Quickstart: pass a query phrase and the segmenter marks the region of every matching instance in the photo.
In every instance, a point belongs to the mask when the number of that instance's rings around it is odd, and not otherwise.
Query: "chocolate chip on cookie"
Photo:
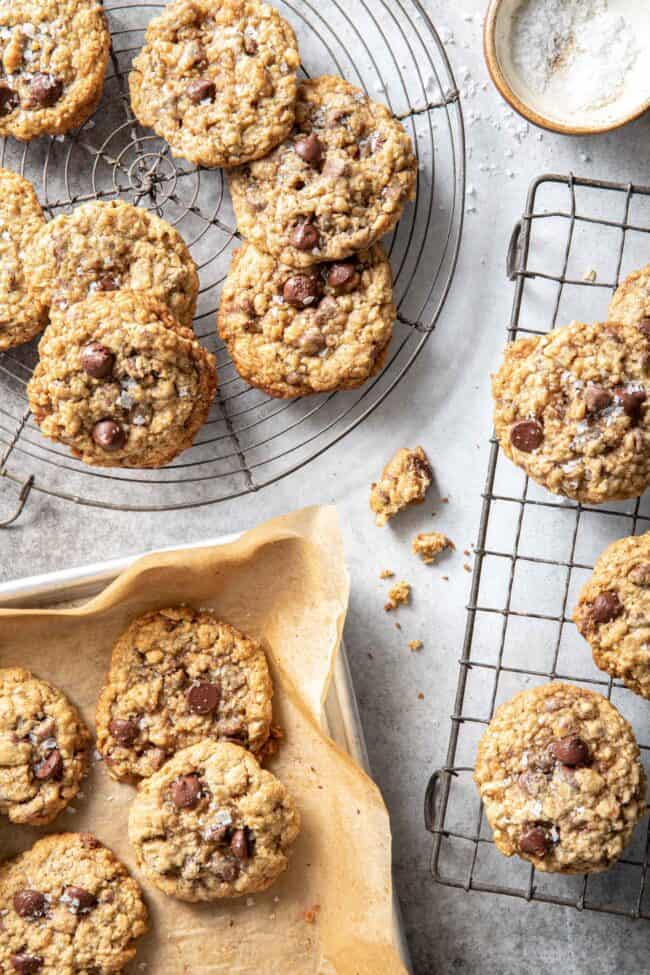
[[[189,83],[186,89],[187,95],[191,102],[198,105],[204,102],[209,102],[214,100],[216,93],[216,85],[209,79],[204,78],[202,79],[197,79]]]
[[[195,808],[199,801],[201,793],[201,786],[198,774],[189,774],[178,777],[172,784],[171,791],[172,801],[177,808],[184,809],[191,809]]]
[[[125,431],[116,421],[108,419],[104,419],[97,422],[94,426],[92,432],[92,438],[95,443],[104,450],[109,451],[114,451],[119,450],[125,445],[127,437]]]
[[[0,117],[4,117],[10,115],[19,106],[20,102],[19,97],[15,91],[7,85],[3,84],[0,84]]]
[[[139,735],[139,723],[135,718],[119,719],[110,720],[109,727],[110,733],[119,745],[127,747],[131,746]]]
[[[327,283],[333,290],[346,293],[355,290],[359,284],[359,274],[354,264],[348,262],[332,264],[327,273]]]
[[[591,385],[586,388],[585,399],[588,411],[595,413],[606,408],[612,401],[612,394],[607,390],[602,387],[595,385]]]
[[[528,824],[522,831],[520,836],[519,845],[521,851],[530,855],[541,858],[544,857],[550,845],[550,839],[545,829],[541,826],[533,824]]]
[[[64,767],[63,760],[60,752],[56,747],[48,753],[46,757],[34,765],[34,774],[37,779],[43,781],[53,780],[58,782],[63,777]]]
[[[80,886],[74,885],[66,885],[61,896],[61,900],[67,907],[70,912],[75,915],[84,915],[88,914],[97,906],[98,902],[97,897],[90,891]]]
[[[309,221],[303,221],[296,226],[291,235],[291,242],[299,251],[309,251],[314,249],[318,246],[319,238],[319,234],[313,222]]]
[[[250,856],[250,847],[248,834],[246,828],[239,828],[233,832],[230,844],[233,854],[240,860],[247,860]]]
[[[636,422],[640,418],[642,407],[647,398],[644,390],[640,389],[627,389],[623,387],[617,387],[614,391],[615,397],[621,404],[626,415]]]
[[[218,708],[221,695],[221,689],[219,684],[215,682],[202,681],[193,683],[187,691],[186,696],[189,709],[195,713],[204,715],[212,713]]]
[[[544,438],[543,429],[540,423],[535,420],[522,420],[513,425],[510,432],[510,440],[513,446],[519,450],[528,453],[532,452],[540,447]]]
[[[322,295],[322,289],[319,280],[316,275],[308,274],[300,274],[289,277],[283,287],[283,298],[292,306],[298,308],[304,308],[315,305]]]
[[[22,951],[11,955],[10,959],[13,969],[20,975],[32,975],[40,970],[44,963],[43,957],[39,955],[30,954],[26,952]]]
[[[87,345],[82,349],[81,356],[81,360],[83,368],[91,377],[99,379],[104,378],[111,374],[115,361],[115,355],[107,348],[98,342],[94,342]]]
[[[30,91],[28,107],[34,109],[45,108],[49,108],[56,104],[61,98],[63,94],[64,88],[63,82],[58,78],[49,74],[39,72],[32,76],[30,84]]]
[[[323,157],[323,145],[316,134],[313,132],[307,136],[297,141],[294,145],[295,152],[306,162],[314,166],[320,163]]]
[[[598,594],[594,600],[591,609],[591,616],[594,622],[600,624],[607,623],[620,616],[624,609],[616,592],[612,590],[607,590]]]
[[[558,740],[551,745],[552,751],[556,758],[565,765],[573,767],[585,765],[589,762],[589,749],[585,742],[578,736],[569,736]]]
[[[13,905],[16,912],[21,918],[36,919],[41,917],[46,913],[47,907],[46,896],[39,891],[31,889],[21,889],[14,894],[13,901]]]

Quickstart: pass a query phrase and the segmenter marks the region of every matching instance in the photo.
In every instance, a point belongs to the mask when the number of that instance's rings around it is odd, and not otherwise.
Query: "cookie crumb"
[[[466,572],[471,573],[472,571],[472,569],[470,565],[466,563],[463,566],[463,567]]]
[[[446,550],[455,550],[455,545],[446,535],[440,532],[425,532],[417,534],[413,539],[411,546],[413,553],[419,556],[425,564],[432,564],[440,553]]]
[[[400,605],[404,605],[410,603],[411,585],[404,581],[400,581],[393,586],[389,591],[388,596],[388,600],[384,607],[385,611],[389,612],[396,609]]]
[[[414,652],[421,650],[423,646],[423,642],[418,639],[409,641],[408,645],[410,650]]]
[[[380,579],[383,580],[394,577],[394,572],[388,569],[382,569],[379,576]]]
[[[423,448],[419,446],[414,449],[400,448],[384,467],[380,480],[371,485],[370,500],[370,508],[374,512],[377,526],[383,526],[398,513],[412,504],[421,503],[425,500],[426,493],[433,480],[433,471]]]
[[[419,692],[418,695],[418,699],[423,700],[424,700],[424,694],[421,692]]]

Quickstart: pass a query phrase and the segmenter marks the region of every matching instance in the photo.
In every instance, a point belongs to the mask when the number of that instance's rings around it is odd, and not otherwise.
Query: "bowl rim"
[[[631,112],[613,121],[598,125],[573,125],[560,122],[541,114],[531,106],[522,100],[509,84],[501,67],[497,53],[496,38],[496,27],[501,7],[506,0],[490,0],[483,25],[483,50],[487,69],[493,83],[501,95],[519,115],[535,125],[548,131],[569,135],[594,135],[613,131],[639,118],[650,109],[650,96]]]

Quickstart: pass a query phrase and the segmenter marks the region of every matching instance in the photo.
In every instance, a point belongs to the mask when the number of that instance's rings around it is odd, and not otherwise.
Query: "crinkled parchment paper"
[[[0,666],[23,665],[62,688],[81,709],[93,730],[95,703],[107,669],[113,642],[133,618],[148,610],[182,602],[214,609],[222,618],[265,643],[275,682],[274,723],[282,728],[286,738],[268,766],[294,793],[304,824],[286,874],[266,893],[204,906],[183,904],[158,892],[141,878],[151,912],[151,932],[139,944],[137,958],[128,971],[169,975],[404,975],[392,935],[389,821],[380,794],[364,772],[321,731],[320,719],[347,610],[348,584],[338,520],[333,508],[315,508],[270,521],[226,546],[153,555],[141,559],[91,602],[68,610],[0,610]],[[21,851],[45,832],[92,830],[138,876],[127,838],[128,809],[134,789],[111,781],[101,761],[95,761],[74,806],[45,831],[0,824],[0,852],[5,856]]]

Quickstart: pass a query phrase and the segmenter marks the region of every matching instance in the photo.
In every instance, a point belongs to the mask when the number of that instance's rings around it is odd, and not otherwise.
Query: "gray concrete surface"
[[[463,570],[463,551],[475,541],[490,434],[489,373],[497,362],[513,295],[504,273],[505,252],[512,225],[521,212],[530,179],[548,170],[649,183],[650,117],[604,137],[575,139],[539,133],[509,114],[489,82],[482,58],[480,24],[484,4],[475,0],[426,0],[429,12],[441,32],[462,89],[467,126],[469,187],[464,240],[456,280],[435,334],[406,381],[361,428],[306,469],[255,496],[193,512],[147,516],[102,512],[35,497],[16,527],[0,535],[0,576],[3,580],[245,528],[266,517],[314,502],[334,502],[341,512],[352,579],[352,595],[346,635],[371,761],[391,814],[394,833],[395,874],[417,975],[556,975],[631,975],[646,969],[650,930],[645,922],[635,923],[557,908],[459,892],[434,885],[429,874],[430,839],[423,828],[422,801],[430,771],[444,761],[471,575]],[[367,507],[368,485],[393,447],[423,442],[436,468],[440,495],[450,498],[446,506],[433,501],[382,532],[374,528]],[[455,540],[459,550],[438,569],[417,565],[409,550],[410,535],[429,525],[441,528]],[[382,609],[385,585],[377,575],[386,566],[413,583],[413,605],[400,611],[401,633]],[[425,642],[421,654],[409,654],[406,641],[419,638]],[[13,492],[0,484],[0,510],[11,503]]]

